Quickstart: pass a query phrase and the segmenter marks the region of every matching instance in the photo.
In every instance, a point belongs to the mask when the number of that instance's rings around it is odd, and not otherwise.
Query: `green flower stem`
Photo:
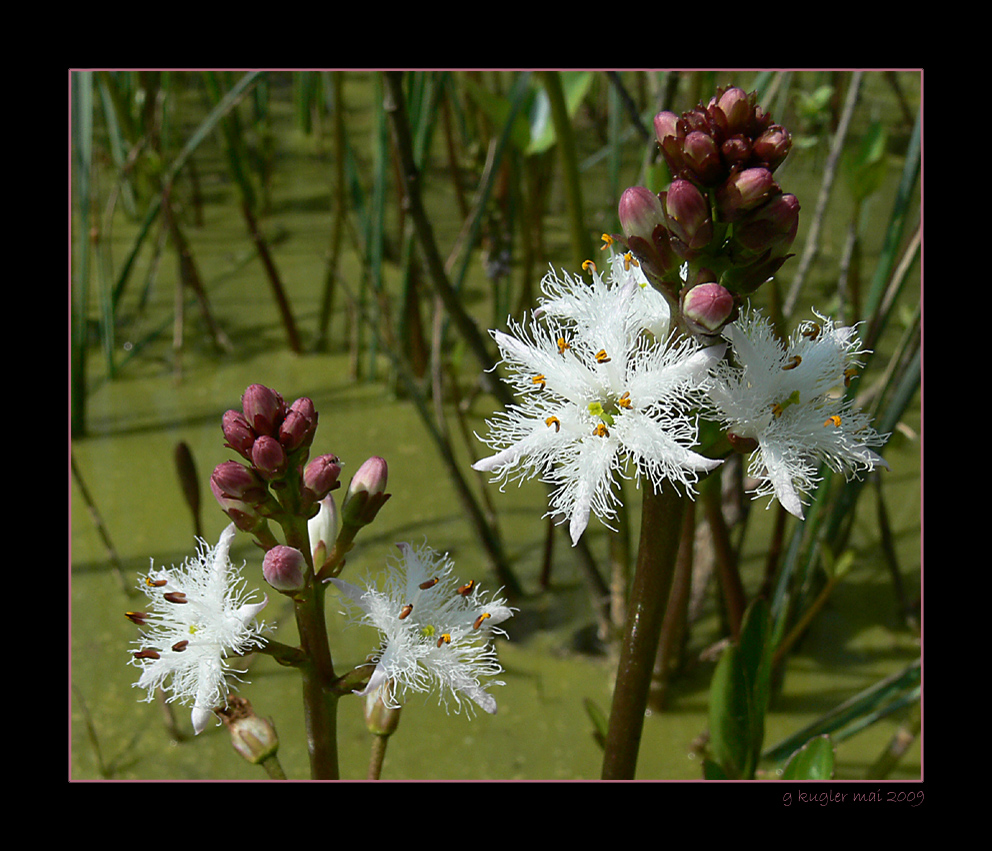
[[[337,695],[331,687],[336,679],[327,634],[324,606],[325,585],[315,577],[309,587],[294,600],[294,605],[302,652],[306,660],[300,667],[302,673],[304,708],[312,779],[339,779],[336,727]],[[298,516],[288,515],[281,520],[287,543],[302,552],[313,570],[306,519]]]
[[[304,708],[312,779],[339,779],[336,729],[336,714],[338,697],[330,687],[335,679],[328,642],[324,612],[324,590],[322,585],[314,585],[306,595],[294,602],[302,650],[308,661],[302,667]]]
[[[661,628],[669,597],[680,540],[685,498],[670,486],[658,494],[649,487],[644,489],[640,543],[621,651],[606,742],[602,775],[603,779],[634,779],[644,717]]]

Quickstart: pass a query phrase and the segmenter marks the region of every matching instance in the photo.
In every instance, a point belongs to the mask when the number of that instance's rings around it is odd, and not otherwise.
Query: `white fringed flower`
[[[264,625],[256,622],[256,616],[267,603],[267,597],[255,603],[257,592],[245,590],[240,571],[228,558],[236,527],[232,523],[222,533],[215,548],[200,540],[196,557],[187,559],[181,566],[167,569],[152,567],[140,587],[150,599],[149,612],[127,612],[129,619],[146,629],[134,643],[140,649],[132,654],[131,662],[142,670],[136,686],[147,690],[147,701],[152,701],[159,686],[166,691],[168,700],[192,705],[192,724],[197,734],[205,728],[216,706],[226,706],[228,691],[227,677],[242,672],[231,669],[227,657],[240,656],[263,644],[260,634]]]
[[[735,438],[758,443],[749,462],[748,475],[760,481],[755,497],[772,495],[791,513],[802,520],[804,498],[820,480],[817,473],[820,462],[850,478],[888,464],[870,448],[882,446],[889,436],[876,433],[869,416],[857,409],[852,401],[844,398],[844,387],[857,372],[862,349],[855,328],[838,326],[831,320],[817,314],[817,321],[803,321],[783,348],[769,322],[756,311],[746,313],[724,330],[733,350],[732,363],[721,363],[709,395],[719,419]]]
[[[337,578],[330,580],[347,599],[358,606],[362,613],[359,622],[375,627],[382,635],[375,670],[362,695],[372,694],[388,681],[392,687],[379,691],[387,705],[398,708],[405,692],[439,692],[439,700],[447,706],[450,695],[460,712],[463,695],[492,715],[497,711],[496,701],[483,685],[505,685],[500,681],[488,680],[502,672],[492,641],[493,634],[507,635],[498,625],[514,614],[502,598],[488,601],[473,581],[463,586],[453,577],[451,559],[425,546],[416,548],[401,542],[399,559],[390,561],[378,585],[370,578],[363,589]]]
[[[693,451],[699,430],[692,411],[709,380],[709,371],[725,350],[724,344],[702,349],[691,339],[672,345],[645,330],[667,333],[667,307],[658,293],[645,289],[638,271],[618,258],[614,261],[608,283],[596,272],[591,284],[551,272],[542,283],[544,299],[528,329],[510,319],[509,334],[493,330],[508,372],[507,380],[521,401],[487,422],[491,434],[484,440],[496,453],[473,464],[474,469],[494,473],[494,481],[522,481],[536,475],[554,486],[548,514],[568,521],[574,546],[588,525],[590,511],[607,523],[616,515],[615,475],[646,477],[657,491],[665,480],[691,491],[699,475],[720,464]]]

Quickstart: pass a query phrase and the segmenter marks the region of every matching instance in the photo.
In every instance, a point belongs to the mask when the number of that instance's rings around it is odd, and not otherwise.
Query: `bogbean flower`
[[[335,578],[330,580],[346,599],[361,609],[357,621],[375,627],[382,637],[374,672],[362,695],[378,694],[391,708],[398,708],[405,693],[438,691],[440,702],[447,706],[450,698],[460,711],[464,696],[492,715],[497,711],[496,701],[484,686],[505,683],[488,679],[503,672],[491,640],[494,634],[506,635],[497,625],[512,616],[513,610],[501,599],[488,600],[473,580],[461,586],[453,576],[451,559],[424,546],[417,548],[401,542],[399,559],[389,561],[385,574],[378,583],[369,579],[363,588]]]
[[[132,653],[131,662],[142,670],[139,679],[134,685],[147,691],[146,701],[152,701],[159,686],[165,690],[168,700],[192,705],[192,724],[197,734],[205,728],[215,707],[226,706],[229,688],[227,679],[243,672],[232,669],[227,657],[242,655],[265,643],[260,634],[265,625],[256,622],[256,617],[268,602],[265,596],[258,602],[255,591],[247,591],[239,569],[230,562],[229,553],[235,530],[233,522],[222,533],[215,548],[200,540],[197,555],[177,567],[151,569],[139,587],[151,600],[148,612],[126,612],[128,619],[144,628],[141,637],[133,642],[139,649]]]
[[[692,410],[709,380],[709,371],[725,350],[723,343],[703,349],[690,339],[672,343],[667,337],[667,322],[654,322],[655,335],[644,331],[652,316],[659,320],[664,298],[647,286],[634,265],[621,257],[612,267],[607,281],[594,271],[591,284],[552,272],[541,283],[546,298],[528,328],[511,319],[508,333],[492,331],[520,402],[488,420],[489,436],[484,440],[496,453],[473,464],[476,470],[494,473],[494,482],[522,481],[536,475],[553,486],[548,515],[567,521],[574,546],[585,530],[592,512],[608,525],[618,506],[615,476],[646,478],[657,491],[665,481],[691,491],[699,476],[720,464],[693,451],[699,431]]]
[[[859,356],[864,353],[855,328],[835,325],[833,321],[817,314],[817,321],[804,321],[783,347],[768,321],[754,310],[742,315],[724,330],[733,350],[732,362],[720,363],[708,396],[733,445],[752,453],[747,474],[759,481],[755,497],[772,495],[791,513],[802,520],[804,497],[816,487],[820,462],[850,478],[888,464],[871,448],[883,446],[889,435],[879,435],[871,425],[871,419],[844,396],[844,388],[858,372]]]

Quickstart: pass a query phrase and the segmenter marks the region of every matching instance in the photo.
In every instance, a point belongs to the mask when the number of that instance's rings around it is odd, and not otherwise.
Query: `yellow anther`
[[[595,273],[597,268],[595,263],[591,260],[586,259],[582,264],[582,269],[587,272]]]
[[[548,427],[554,425],[556,433],[560,431],[560,420],[554,416],[549,416],[545,421]]]
[[[167,580],[163,579],[154,580],[149,577],[147,577],[145,581],[147,586],[152,587],[162,587],[167,584]]]
[[[564,354],[565,350],[571,348],[569,343],[562,337],[559,337],[557,343],[558,349],[560,354]]]
[[[852,367],[845,370],[844,373],[844,383],[846,387],[850,386],[850,383],[853,377],[857,376],[858,370]]]
[[[420,583],[418,587],[422,590],[426,590],[432,587],[438,583],[438,578],[433,578],[422,583]]]
[[[401,610],[399,617],[400,621],[404,619],[410,615],[413,609],[412,604],[405,604]]]
[[[794,356],[790,358],[789,362],[781,368],[784,370],[789,370],[794,369],[800,365],[802,361],[802,357],[798,355],[794,355]]]
[[[440,637],[437,642],[437,647],[440,648],[445,644],[449,644],[451,641],[451,635],[447,633],[443,633]]]
[[[633,256],[631,252],[624,253],[624,267],[625,271],[629,271],[631,265],[635,266],[635,267],[639,266],[639,262]]]
[[[605,349],[602,349],[597,352],[595,356],[598,363],[608,363],[611,359],[607,355]]]
[[[600,237],[604,244],[601,248],[601,250],[604,250],[612,245],[614,241],[612,235],[605,233]]]
[[[532,378],[532,383],[540,385],[540,389],[544,390],[546,386],[546,377],[542,374],[543,375],[538,375]]]
[[[632,406],[629,396],[629,391],[625,391],[622,395],[617,401],[618,406],[629,410]]]
[[[476,619],[473,625],[474,629],[478,630],[486,619],[491,618],[491,613],[483,613]]]
[[[812,323],[812,327],[808,330],[804,331],[802,335],[806,337],[812,341],[815,341],[821,332],[822,328],[818,323]]]
[[[605,437],[609,437],[609,431],[604,423],[598,423],[593,432],[594,436]]]
[[[463,597],[467,597],[471,593],[475,586],[475,580],[470,580],[469,582],[462,586],[457,589],[457,593]]]
[[[840,415],[833,415],[827,418],[827,419],[823,424],[824,427],[831,425],[835,427],[840,427],[842,421]]]

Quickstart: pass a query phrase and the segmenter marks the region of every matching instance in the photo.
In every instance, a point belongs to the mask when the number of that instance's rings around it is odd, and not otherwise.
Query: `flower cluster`
[[[720,90],[710,102],[678,115],[669,111],[659,112],[654,123],[659,146],[673,180],[660,195],[642,186],[630,187],[623,193],[618,210],[623,235],[609,238],[621,241],[642,264],[648,278],[668,294],[687,317],[684,326],[690,333],[715,334],[734,317],[739,299],[767,281],[787,259],[798,228],[799,203],[794,195],[782,192],[773,175],[792,147],[789,133],[769,117],[756,102],[756,96],[733,86]],[[686,308],[685,302],[693,288],[708,284],[706,320],[701,326],[692,319],[698,304]],[[720,311],[712,310],[714,287],[724,289]]]
[[[424,546],[417,548],[401,542],[399,559],[389,562],[385,575],[378,584],[370,579],[363,588],[336,578],[330,580],[346,599],[361,609],[360,622],[378,629],[381,640],[374,671],[362,695],[378,694],[392,709],[400,706],[398,698],[409,692],[429,692],[438,688],[441,702],[447,705],[449,693],[459,710],[465,696],[491,715],[496,712],[496,702],[482,682],[502,672],[492,642],[493,634],[506,634],[498,625],[513,615],[503,599],[487,600],[474,580],[462,585],[453,576],[451,559]],[[499,681],[489,681],[487,685],[504,685]]]
[[[888,464],[871,448],[883,446],[888,436],[876,433],[868,415],[857,409],[843,391],[858,372],[860,355],[864,353],[854,328],[838,326],[823,316],[802,323],[783,348],[769,323],[756,311],[745,314],[724,330],[733,354],[732,361],[719,363],[708,397],[732,444],[741,451],[752,452],[748,474],[759,481],[756,496],[772,495],[792,514],[803,519],[803,498],[818,482],[817,470],[821,462],[849,477]]]
[[[286,513],[304,512],[308,517],[317,511],[317,503],[339,485],[340,461],[335,455],[320,455],[307,463],[317,424],[317,413],[311,400],[304,397],[287,406],[279,392],[255,383],[247,388],[242,398],[242,411],[230,410],[223,415],[222,426],[227,446],[239,453],[248,463],[226,460],[215,469],[210,480],[210,486],[221,507],[242,531],[259,532],[266,518]]]
[[[698,428],[692,412],[708,382],[710,368],[723,353],[724,344],[703,349],[690,338],[671,345],[666,333],[659,338],[645,329],[668,330],[663,300],[649,287],[635,265],[615,257],[607,280],[594,271],[591,286],[566,274],[561,279],[552,271],[541,283],[545,298],[529,328],[510,320],[510,333],[492,332],[521,403],[493,416],[485,441],[496,453],[473,464],[475,469],[493,473],[496,481],[523,480],[536,475],[553,486],[549,515],[568,521],[573,544],[578,542],[593,512],[607,523],[616,513],[615,475],[645,477],[657,491],[665,480],[690,489],[700,475],[721,463],[694,452]]]
[[[142,670],[136,686],[147,690],[147,700],[151,701],[159,687],[166,692],[169,700],[192,705],[192,724],[197,734],[203,730],[216,707],[226,706],[229,686],[226,678],[241,672],[233,670],[227,661],[229,656],[240,656],[265,643],[261,635],[264,625],[256,622],[256,617],[268,602],[265,596],[258,602],[255,591],[247,591],[239,569],[230,562],[229,553],[236,526],[232,523],[222,533],[215,548],[200,540],[196,557],[187,559],[180,567],[151,569],[140,586],[151,602],[148,612],[126,612],[128,619],[145,629],[134,643],[139,649],[132,653],[131,662]]]

